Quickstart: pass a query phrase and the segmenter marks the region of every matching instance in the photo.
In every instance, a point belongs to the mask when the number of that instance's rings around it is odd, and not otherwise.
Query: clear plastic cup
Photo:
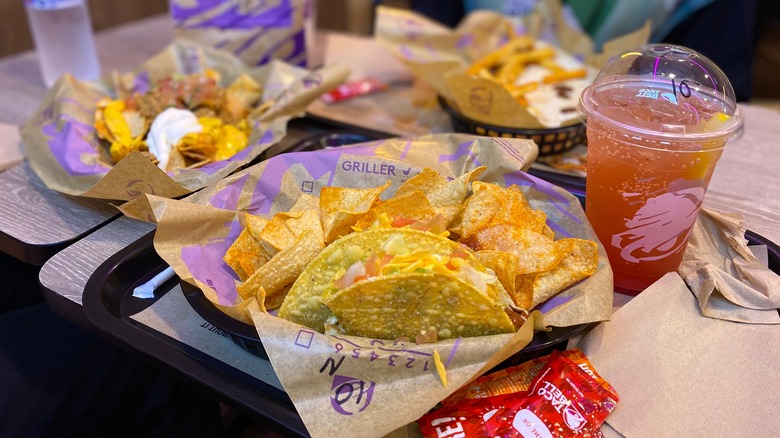
[[[43,82],[50,88],[62,74],[69,73],[80,80],[94,80],[100,77],[100,67],[96,51],[89,12],[85,0],[25,0],[27,15],[39,60]]]
[[[586,214],[607,252],[614,275],[615,290],[636,295],[665,274],[678,268],[716,164],[728,139],[740,131],[743,123],[732,87],[726,76],[711,60],[688,48],[665,44],[656,44],[612,58],[581,96],[579,109],[587,127],[588,146],[586,196]]]

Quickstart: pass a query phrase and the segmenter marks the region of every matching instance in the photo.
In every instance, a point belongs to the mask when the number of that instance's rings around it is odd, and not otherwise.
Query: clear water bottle
[[[69,73],[81,80],[94,80],[100,76],[100,68],[95,47],[90,17],[85,0],[25,0],[28,19],[38,55],[43,80],[47,87],[51,87],[63,73]]]

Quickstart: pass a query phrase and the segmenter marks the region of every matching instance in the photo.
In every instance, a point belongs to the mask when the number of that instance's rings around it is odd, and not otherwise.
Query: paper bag
[[[277,0],[269,2],[233,0],[171,0],[170,7],[175,26],[176,37],[189,39],[233,54],[249,65],[256,66],[265,64],[273,59],[279,59],[293,65],[304,67],[310,66],[307,61],[313,46],[315,5],[315,0]]]

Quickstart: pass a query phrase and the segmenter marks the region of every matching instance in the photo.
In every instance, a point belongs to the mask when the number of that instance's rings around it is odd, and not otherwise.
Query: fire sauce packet
[[[390,85],[372,77],[363,79],[347,82],[337,87],[329,92],[322,95],[320,99],[326,104],[330,104],[339,102],[357,97],[373,94],[386,90]]]
[[[541,372],[537,375],[528,391],[467,400],[457,404],[445,406],[422,417],[418,422],[424,436],[442,438],[446,437],[459,438],[484,436],[499,437],[549,438],[554,437],[601,437],[600,427],[618,402],[618,396],[613,387],[598,375],[582,353],[575,350],[564,353],[553,352]],[[578,363],[566,356],[572,356]]]

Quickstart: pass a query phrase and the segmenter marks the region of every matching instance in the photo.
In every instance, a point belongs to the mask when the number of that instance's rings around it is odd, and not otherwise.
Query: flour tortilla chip
[[[237,288],[239,295],[246,300],[255,296],[261,288],[265,293],[264,302],[274,295],[284,290],[285,286],[295,281],[310,261],[316,257],[323,247],[323,243],[310,230],[297,237],[291,246],[280,251],[257,270],[242,284]]]
[[[322,300],[331,309],[338,320],[338,325],[343,334],[379,339],[395,339],[403,336],[412,338],[424,331],[436,331],[439,339],[492,335],[503,333],[513,333],[515,329],[504,308],[463,281],[450,275],[438,273],[414,273],[377,277],[360,282],[332,294]]]

